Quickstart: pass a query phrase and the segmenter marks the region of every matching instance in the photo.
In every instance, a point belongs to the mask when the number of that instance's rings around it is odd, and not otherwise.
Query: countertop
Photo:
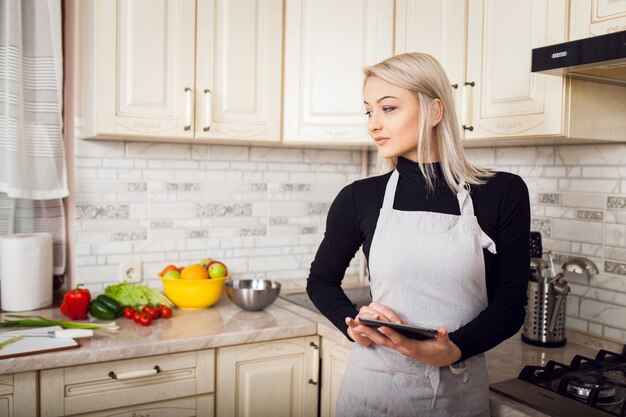
[[[279,298],[273,305],[260,312],[247,312],[233,305],[224,294],[219,302],[210,309],[194,311],[177,310],[171,319],[158,319],[150,326],[141,326],[133,321],[122,318],[116,319],[121,328],[116,332],[98,331],[92,339],[80,339],[81,348],[0,360],[0,374],[39,370],[91,363],[203,349],[217,348],[226,346],[319,334],[350,349],[352,345],[324,316]],[[563,348],[544,348],[531,346],[522,342],[518,334],[486,354],[491,383],[516,377],[525,365],[544,365],[549,359],[567,363],[577,354],[594,357],[600,347],[615,351],[622,350],[618,342],[608,346],[599,339],[573,334],[579,343],[568,342]],[[492,416],[544,416],[546,415],[497,394],[491,393]],[[54,319],[64,319],[57,308],[39,310],[33,313]],[[6,319],[5,313],[0,315],[0,319]]]

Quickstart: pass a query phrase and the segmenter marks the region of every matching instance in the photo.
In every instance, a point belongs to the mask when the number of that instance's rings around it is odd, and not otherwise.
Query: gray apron
[[[461,216],[430,212],[393,210],[393,205],[399,174],[394,170],[387,185],[370,251],[369,264],[372,298],[376,301],[393,309],[400,318],[412,324],[435,329],[444,324],[450,333],[472,320],[487,307],[487,298],[483,247],[495,254],[495,244],[481,229],[474,214],[471,198],[464,186],[457,195]],[[453,366],[438,367],[424,364],[390,349],[372,344],[368,347],[355,346],[348,363],[337,403],[337,416],[464,416],[489,416],[488,379],[484,355],[478,355]]]

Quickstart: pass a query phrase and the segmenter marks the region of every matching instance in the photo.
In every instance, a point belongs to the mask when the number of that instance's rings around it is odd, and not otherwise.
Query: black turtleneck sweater
[[[491,349],[517,332],[523,323],[525,313],[526,295],[529,273],[529,247],[530,213],[528,189],[522,179],[518,175],[502,172],[498,172],[483,185],[471,187],[471,195],[476,217],[481,228],[496,243],[497,255],[484,250],[488,307],[474,319],[449,335],[451,340],[461,349],[463,360]],[[311,267],[306,289],[315,306],[339,329],[347,336],[346,317],[356,317],[357,312],[341,288],[341,283],[347,267],[362,244],[367,259],[387,184],[391,173],[359,180],[342,189],[331,206],[328,214],[325,234]],[[438,179],[434,191],[428,191],[418,164],[400,156],[397,169],[400,174],[394,202],[394,209],[406,211],[425,211],[461,215],[456,195],[445,183],[439,164],[434,164]]]

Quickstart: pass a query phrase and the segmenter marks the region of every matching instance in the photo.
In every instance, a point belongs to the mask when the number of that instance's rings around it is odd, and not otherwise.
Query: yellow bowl
[[[178,308],[188,310],[198,310],[207,308],[215,304],[219,299],[223,291],[225,282],[228,277],[205,279],[191,280],[171,279],[159,276],[162,280],[165,294]]]

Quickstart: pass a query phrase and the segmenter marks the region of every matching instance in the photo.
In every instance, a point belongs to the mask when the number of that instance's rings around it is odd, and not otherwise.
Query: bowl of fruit
[[[197,310],[207,308],[217,303],[224,289],[225,282],[228,277],[228,270],[225,264],[219,261],[207,258],[198,263],[189,265],[185,267],[177,267],[174,265],[169,265],[164,268],[158,276],[162,280],[165,294],[178,308],[186,310]]]

